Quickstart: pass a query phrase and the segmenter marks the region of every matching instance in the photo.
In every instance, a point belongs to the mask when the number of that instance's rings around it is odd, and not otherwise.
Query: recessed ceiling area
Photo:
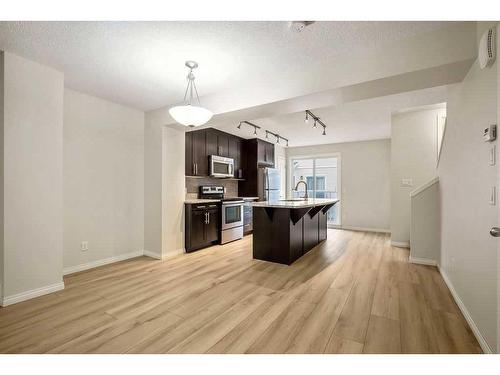
[[[402,93],[394,95],[384,96],[322,108],[310,110],[327,125],[326,135],[322,135],[322,127],[313,128],[313,121],[304,122],[305,115],[302,111],[279,116],[257,119],[251,122],[264,128],[258,132],[258,138],[265,139],[265,129],[289,139],[289,147],[381,139],[390,138],[391,134],[391,114],[409,108],[430,105],[445,102],[447,97],[447,86],[442,86],[433,88]],[[254,138],[253,128],[243,125],[239,130],[236,123],[217,126],[222,130],[246,138]],[[275,137],[269,136],[269,141],[276,141]]]
[[[201,65],[196,74],[200,96],[208,95],[225,90],[234,90],[236,96],[240,87],[266,82],[273,86],[281,85],[292,79],[300,86],[301,80],[306,80],[306,73],[323,64],[334,65],[337,57],[358,51],[376,48],[419,34],[430,32],[455,24],[454,22],[316,22],[297,33],[290,30],[287,22],[0,22],[0,48],[57,69],[64,73],[66,86],[79,91],[144,110],[149,110],[178,103],[184,94],[186,70],[183,61],[193,59]]]

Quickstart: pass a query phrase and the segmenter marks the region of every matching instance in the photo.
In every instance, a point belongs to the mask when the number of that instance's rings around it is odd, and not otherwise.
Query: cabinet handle
[[[196,162],[195,165],[195,174],[198,175],[198,166]]]
[[[196,170],[195,163],[192,164],[192,170],[194,176],[196,174]]]
[[[205,212],[205,224],[208,224],[208,212]]]
[[[210,222],[210,212],[207,212],[208,216],[208,219],[207,224],[211,223]]]

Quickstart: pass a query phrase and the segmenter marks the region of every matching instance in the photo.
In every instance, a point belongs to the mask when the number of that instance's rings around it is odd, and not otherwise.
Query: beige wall
[[[144,246],[144,113],[140,111],[65,88],[64,101],[64,264],[66,273],[108,259],[119,259],[134,255],[142,254]],[[81,241],[88,241],[89,249],[85,252],[80,250]]]
[[[361,228],[375,230],[389,231],[390,225],[390,140],[381,140],[333,144],[303,147],[291,147],[286,149],[287,157],[341,153],[341,183],[342,187],[341,204],[342,227],[351,228]],[[287,182],[289,185],[291,179],[287,178]],[[287,191],[292,187],[288,186]]]
[[[488,234],[490,227],[499,225],[498,204],[494,206],[489,205],[490,187],[498,184],[498,140],[493,143],[497,145],[497,167],[489,166],[489,150],[492,145],[481,140],[483,128],[498,121],[498,59],[492,67],[481,71],[476,60],[463,82],[450,90],[448,105],[448,119],[438,171],[440,182],[442,220],[441,245],[441,268],[481,334],[493,351],[497,350],[497,282],[498,272],[497,265],[499,241]]]
[[[155,111],[151,111],[145,113],[144,148],[144,248],[147,253],[156,257],[161,258],[162,252],[162,156],[162,144],[163,140],[162,125],[155,117]]]
[[[445,110],[442,105],[440,109],[433,107],[429,109],[414,110],[393,115],[391,122],[391,241],[399,246],[409,245],[410,237],[410,192],[429,181],[436,176],[437,152],[437,124],[438,116],[445,116]],[[402,179],[412,179],[412,186],[402,186]]]
[[[4,303],[11,303],[34,293],[42,294],[62,287],[62,236],[63,230],[62,207],[63,119],[63,91],[64,77],[60,72],[9,53],[4,53],[4,120],[3,129],[4,207],[3,211],[4,227]]]

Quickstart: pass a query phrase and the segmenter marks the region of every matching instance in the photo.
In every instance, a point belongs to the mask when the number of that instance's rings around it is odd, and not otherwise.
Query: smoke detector
[[[292,21],[290,22],[289,23],[289,28],[293,31],[299,33],[303,31],[306,27],[314,23],[314,21]]]
[[[493,64],[495,60],[496,51],[495,50],[496,41],[495,40],[495,28],[490,28],[485,32],[481,38],[479,45],[478,57],[479,61],[480,68],[483,69]]]

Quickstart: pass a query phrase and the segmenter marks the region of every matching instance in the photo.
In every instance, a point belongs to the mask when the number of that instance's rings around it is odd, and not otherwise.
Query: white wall
[[[391,241],[400,245],[409,244],[410,238],[410,192],[429,181],[436,176],[437,152],[437,121],[439,116],[445,116],[444,105],[439,108],[433,107],[429,109],[414,110],[393,115],[391,123]],[[412,179],[413,186],[402,186],[401,179]]]
[[[4,304],[12,303],[24,298],[28,295],[41,294],[62,288],[62,247],[63,219],[62,215],[63,91],[64,77],[60,72],[9,53],[4,53],[4,120],[3,129],[4,207],[3,211],[4,225]]]
[[[440,258],[440,211],[439,182],[437,178],[420,190],[412,192],[411,199],[411,222],[410,237],[411,241],[410,260],[418,263],[438,265]]]
[[[122,258],[142,254],[144,246],[144,113],[140,111],[65,88],[64,97],[64,261],[65,272],[71,272],[110,258]],[[82,241],[88,241],[89,250],[82,252],[80,246]]]
[[[166,119],[162,110],[145,112],[144,157],[144,173],[145,177],[144,196],[144,239],[146,255],[161,259],[182,252],[184,247],[184,202],[186,194],[184,158],[185,136],[184,128],[178,127],[165,127]]]
[[[180,253],[184,252],[184,200],[186,196],[185,183],[185,132],[167,127],[163,127],[163,145],[162,168],[163,172],[162,205],[162,259]]]
[[[370,141],[333,144],[303,147],[291,147],[286,149],[287,157],[315,155],[341,153],[341,183],[342,187],[341,204],[342,227],[351,228],[361,228],[376,230],[388,231],[390,227],[390,157],[391,141],[386,139]],[[287,182],[289,185],[291,179],[287,178]],[[288,186],[288,190],[292,187]]]
[[[450,90],[448,105],[448,118],[438,172],[440,180],[442,226],[441,241],[441,268],[478,329],[493,351],[497,350],[497,276],[498,240],[488,234],[490,227],[499,225],[498,206],[489,206],[490,187],[498,184],[497,167],[488,166],[490,145],[481,140],[483,127],[498,121],[498,56],[497,62],[490,68],[481,71],[476,60],[463,82]]]

